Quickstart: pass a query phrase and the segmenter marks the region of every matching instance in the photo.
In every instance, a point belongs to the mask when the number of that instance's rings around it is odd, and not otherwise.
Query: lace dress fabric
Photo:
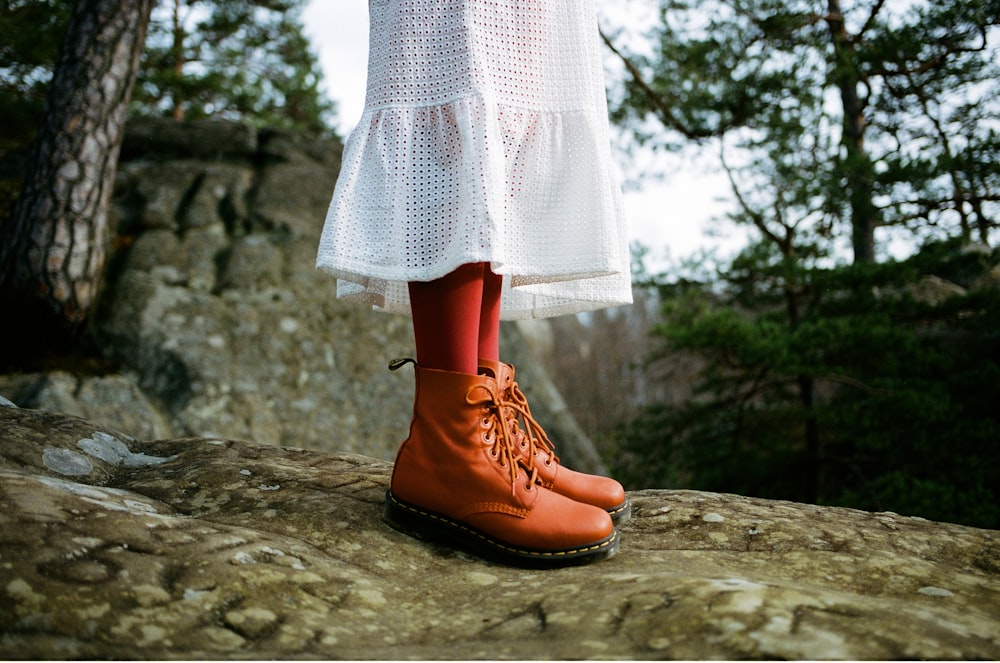
[[[426,281],[444,276],[463,264],[484,261],[505,278],[501,314],[504,319],[545,317],[631,302],[628,242],[618,182],[612,165],[603,72],[593,0],[370,0],[370,44],[365,111],[345,146],[343,160],[319,246],[316,266],[338,277],[337,295],[390,311],[408,313],[407,281]]]

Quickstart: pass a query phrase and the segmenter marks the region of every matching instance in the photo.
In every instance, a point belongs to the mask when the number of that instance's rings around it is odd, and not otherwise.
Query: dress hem
[[[617,271],[603,271],[583,274],[535,276],[517,275],[504,275],[500,318],[504,320],[538,319],[578,313],[632,304],[630,274]],[[407,281],[393,280],[369,277],[353,272],[317,264],[317,270],[336,278],[336,297],[348,302],[369,305],[376,311],[410,316]],[[602,289],[570,288],[566,284],[583,284],[601,282],[608,287]],[[549,286],[557,287],[558,291],[546,292]]]

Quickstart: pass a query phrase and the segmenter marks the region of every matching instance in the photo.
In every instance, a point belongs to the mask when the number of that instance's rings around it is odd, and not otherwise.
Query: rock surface
[[[358,455],[301,450],[218,439],[139,441],[81,418],[11,407],[0,410],[0,651],[4,658],[303,658],[478,659],[589,658],[1000,659],[1000,534],[901,516],[686,491],[633,492],[634,516],[623,528],[623,548],[615,558],[592,566],[541,572],[498,566],[399,534],[380,521],[381,504],[391,468],[387,462]]]

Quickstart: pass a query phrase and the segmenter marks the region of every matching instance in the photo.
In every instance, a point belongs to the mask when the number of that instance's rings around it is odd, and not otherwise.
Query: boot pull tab
[[[418,365],[415,359],[407,357],[405,358],[399,358],[391,360],[388,365],[388,369],[391,371],[395,371],[409,363],[413,363],[415,367]]]

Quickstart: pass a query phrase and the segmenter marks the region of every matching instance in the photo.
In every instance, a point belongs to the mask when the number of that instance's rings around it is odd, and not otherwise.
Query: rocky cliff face
[[[390,469],[387,462],[353,454],[320,452],[212,438],[141,441],[81,418],[0,406],[0,656],[7,658],[300,658],[477,659],[590,658],[997,659],[1000,655],[1000,536],[994,532],[898,516],[687,491],[633,492],[634,518],[623,527],[623,547],[616,557],[593,566],[542,572],[501,567],[399,534],[382,523],[379,512]]]
[[[361,453],[390,461],[408,428],[412,399],[412,375],[386,371],[389,359],[413,354],[409,319],[377,313],[335,300],[335,280],[314,270],[316,247],[339,166],[340,145],[282,132],[256,130],[241,123],[210,121],[180,124],[169,120],[141,120],[128,125],[111,217],[116,220],[112,264],[95,325],[100,352],[117,366],[111,374],[83,375],[60,371],[0,376],[0,393],[19,405],[83,416],[149,439],[188,435],[249,439],[258,443]],[[558,393],[522,347],[516,326],[504,329],[506,356],[518,363],[522,385],[568,463],[582,470],[600,470],[600,459],[567,412]]]

